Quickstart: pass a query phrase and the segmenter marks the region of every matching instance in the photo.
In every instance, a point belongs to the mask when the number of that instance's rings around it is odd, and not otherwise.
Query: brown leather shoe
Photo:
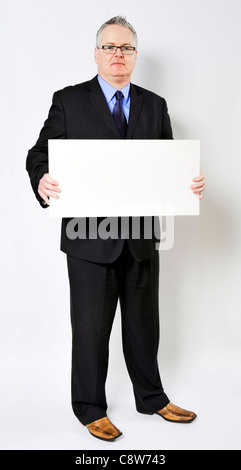
[[[86,425],[90,433],[91,434],[95,437],[104,440],[108,441],[112,441],[122,435],[121,431],[116,428],[107,417],[104,417],[100,419],[90,423]]]
[[[177,406],[169,402],[168,405],[161,409],[156,412],[158,415],[162,416],[165,420],[173,422],[184,423],[189,423],[193,421],[196,417],[197,416],[194,412],[188,411]]]

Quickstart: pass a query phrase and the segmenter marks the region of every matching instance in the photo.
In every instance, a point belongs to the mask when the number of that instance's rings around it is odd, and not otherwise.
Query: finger
[[[195,189],[204,187],[205,185],[206,184],[202,181],[195,184],[193,184],[189,187],[191,187],[191,189]]]
[[[203,174],[200,174],[200,175],[193,178],[193,181],[197,182],[201,181],[205,178]]]
[[[43,174],[43,180],[49,183],[54,185],[58,185],[59,183],[55,180],[52,178],[51,178],[49,174],[45,174],[44,176]]]
[[[39,188],[42,193],[48,196],[49,196],[53,197],[58,198],[58,195],[56,191],[50,190],[44,187],[40,186],[40,188]]]
[[[192,189],[193,193],[199,193],[203,191],[204,191],[204,187],[202,187],[200,188]]]
[[[57,198],[59,197],[57,193],[55,192],[57,191],[53,191],[45,188],[45,189],[44,193],[48,196],[52,197]]]
[[[41,191],[39,191],[39,193],[43,200],[49,205],[50,205],[50,202],[46,195]]]
[[[41,183],[41,187],[44,188],[54,191],[59,192],[61,192],[61,189],[58,187],[52,184],[45,181],[44,181],[42,182]]]

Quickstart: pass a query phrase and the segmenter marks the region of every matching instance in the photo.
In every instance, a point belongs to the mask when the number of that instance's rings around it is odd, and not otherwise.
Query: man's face
[[[137,50],[131,55],[123,55],[120,49],[117,49],[116,53],[110,54],[106,54],[103,50],[95,48],[95,60],[98,66],[98,73],[103,79],[110,83],[122,84],[127,83],[131,80],[131,76],[135,66],[137,57]],[[99,48],[103,45],[130,46],[136,46],[133,33],[127,28],[120,25],[109,25],[103,29],[100,37]]]

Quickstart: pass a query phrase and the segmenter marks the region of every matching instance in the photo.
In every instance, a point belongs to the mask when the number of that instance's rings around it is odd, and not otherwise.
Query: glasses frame
[[[132,46],[116,46],[109,44],[105,44],[107,45],[103,45],[99,47],[98,48],[98,49],[103,50],[104,53],[109,54],[116,54],[117,50],[119,48],[123,56],[124,55],[133,55],[136,50],[136,47]],[[104,49],[106,46],[113,47],[115,50],[112,52],[108,52]],[[133,52],[125,54],[125,51],[127,47]]]

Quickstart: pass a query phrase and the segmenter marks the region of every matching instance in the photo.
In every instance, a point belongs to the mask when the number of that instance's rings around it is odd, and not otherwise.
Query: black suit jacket
[[[96,76],[92,80],[73,86],[69,86],[54,93],[52,103],[47,120],[46,120],[36,143],[28,152],[26,166],[34,193],[42,207],[48,207],[38,193],[38,183],[44,173],[48,173],[48,139],[120,139],[120,135]],[[154,93],[135,85],[131,84],[130,89],[131,104],[127,135],[127,139],[173,139],[172,130],[166,102],[163,98]],[[119,239],[110,239],[104,240],[100,238],[94,239],[69,239],[66,234],[66,226],[70,219],[63,217],[61,232],[61,250],[69,255],[94,262],[107,263],[114,261],[121,252],[124,240]],[[156,238],[144,239],[143,232],[143,218],[141,218],[141,239],[128,239],[129,246],[134,257],[139,261],[149,258],[154,255]],[[102,218],[98,218],[98,224],[104,217],[104,213]],[[88,225],[89,219],[87,219],[87,237],[88,235]]]

